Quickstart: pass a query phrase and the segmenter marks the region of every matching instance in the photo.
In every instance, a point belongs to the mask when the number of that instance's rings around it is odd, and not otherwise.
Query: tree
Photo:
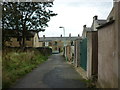
[[[3,30],[9,30],[7,29],[13,30],[17,30],[18,32],[18,37],[20,37],[19,32],[23,31],[22,32],[22,40],[19,42],[22,42],[21,46],[24,47],[25,47],[25,40],[26,36],[25,34],[27,30],[33,30],[40,31],[44,31],[46,27],[48,27],[47,21],[48,22],[49,22],[52,16],[56,16],[58,14],[52,13],[54,12],[50,10],[50,6],[51,8],[53,4],[53,2],[5,2],[3,3],[2,14],[2,26]]]

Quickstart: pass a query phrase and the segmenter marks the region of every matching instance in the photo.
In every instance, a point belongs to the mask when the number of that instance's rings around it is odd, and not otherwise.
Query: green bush
[[[2,73],[3,75],[2,80],[3,78],[2,83],[3,83],[2,86],[4,88],[8,88],[15,83],[17,79],[19,79],[29,72],[32,71],[36,66],[37,68],[37,65],[47,60],[47,56],[42,55],[39,51],[35,50],[31,50],[33,51],[21,52],[10,52],[6,54],[4,54],[2,59],[3,59],[2,63],[2,67],[3,73]]]

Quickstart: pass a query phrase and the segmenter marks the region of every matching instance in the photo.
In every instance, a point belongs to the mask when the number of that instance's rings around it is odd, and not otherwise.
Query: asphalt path
[[[42,64],[41,64],[31,72],[26,75],[24,76],[26,77],[24,77],[18,81],[16,83],[13,87],[14,88],[86,88],[85,82],[84,82],[82,78],[78,73],[73,67],[73,66],[67,63],[66,62],[63,56],[59,54],[54,54],[52,55],[51,55],[47,61]]]

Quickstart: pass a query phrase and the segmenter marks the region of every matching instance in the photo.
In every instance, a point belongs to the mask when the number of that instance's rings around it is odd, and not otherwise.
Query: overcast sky
[[[98,17],[98,19],[106,19],[110,12],[113,6],[113,0],[97,0],[99,1],[95,0],[55,0],[54,3],[53,7],[50,9],[52,10],[59,15],[56,16],[51,18],[51,21],[47,24],[50,26],[46,28],[45,32],[40,32],[39,34],[41,38],[44,34],[47,37],[58,37],[62,34],[63,36],[63,29],[61,28],[59,28],[59,26],[63,26],[65,29],[65,36],[69,36],[69,34],[70,32],[72,36],[77,36],[78,34],[82,35],[83,25],[85,25],[86,24],[89,28],[91,25],[93,20],[93,16],[97,15]]]

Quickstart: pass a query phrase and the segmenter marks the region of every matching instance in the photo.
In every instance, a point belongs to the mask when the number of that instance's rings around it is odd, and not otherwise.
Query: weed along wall
[[[98,28],[98,87],[107,88],[118,88],[118,79],[119,81],[118,72],[118,68],[119,54],[119,50],[118,46],[120,42],[119,39],[120,39],[119,37],[120,33],[119,29],[120,30],[120,2],[115,2],[114,5],[113,9],[109,16],[109,17],[113,17],[113,20],[109,21],[108,23],[103,26]]]

